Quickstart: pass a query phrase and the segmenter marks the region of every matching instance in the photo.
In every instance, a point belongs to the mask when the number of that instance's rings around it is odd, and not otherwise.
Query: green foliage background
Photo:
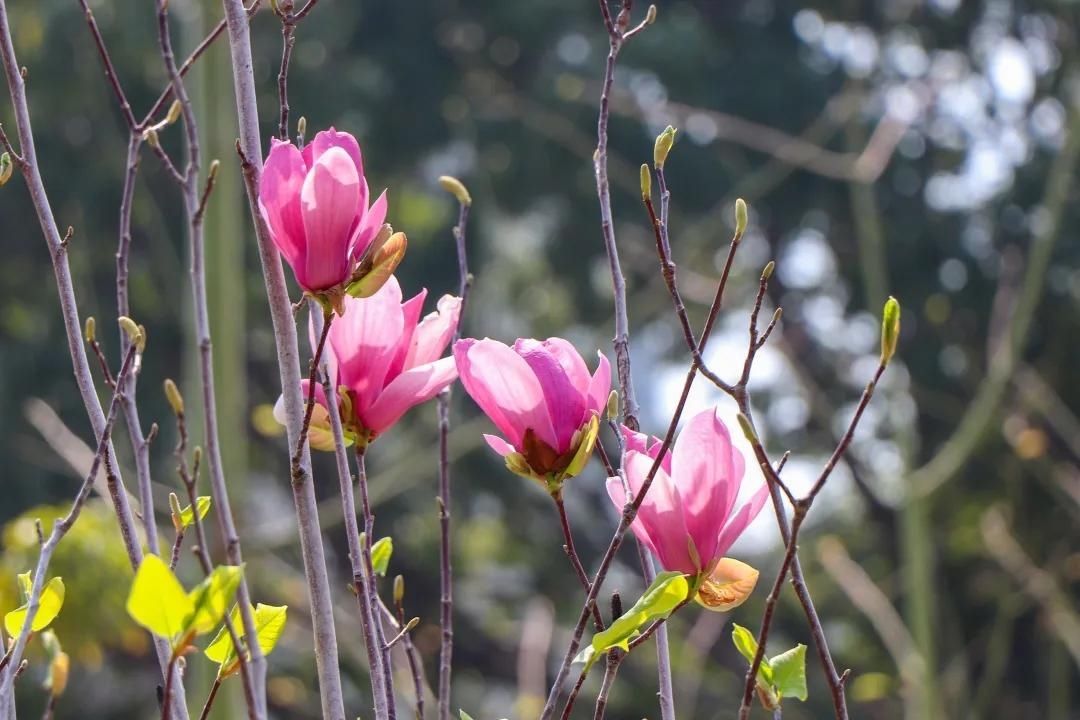
[[[1076,344],[1080,277],[1075,190],[1067,194],[1048,270],[1027,283],[1023,271],[1043,227],[1050,165],[1063,146],[1076,80],[1075,4],[1063,2],[659,1],[659,21],[622,52],[611,132],[611,174],[617,233],[630,289],[635,375],[649,431],[662,432],[673,399],[665,379],[688,363],[653,254],[635,168],[651,157],[652,139],[668,122],[682,129],[667,171],[673,194],[673,244],[692,318],[700,324],[731,230],[733,197],[748,199],[753,229],[739,255],[712,367],[730,376],[740,363],[747,308],[762,264],[779,260],[768,304],[785,308],[767,379],[754,388],[769,447],[812,469],[835,444],[875,356],[874,318],[888,293],[905,306],[900,352],[846,465],[816,509],[800,553],[838,665],[854,671],[848,686],[853,718],[1080,718],[1077,665],[1045,608],[993,556],[1003,532],[985,521],[993,509],[1033,562],[1050,574],[1072,618],[1080,575]],[[307,116],[309,133],[332,124],[360,137],[372,187],[390,187],[390,221],[411,238],[401,283],[440,294],[457,286],[451,227],[456,208],[434,181],[443,172],[463,178],[475,201],[468,243],[476,283],[465,332],[496,337],[565,335],[586,352],[610,349],[612,311],[592,175],[596,106],[606,40],[592,0],[323,2],[299,28],[290,84],[293,117]],[[271,698],[278,717],[315,717],[318,708],[284,445],[264,416],[279,391],[269,320],[232,146],[237,130],[224,45],[212,49],[192,78],[209,154],[224,163],[208,226],[214,329],[228,469],[256,601],[291,606],[287,632],[271,661]],[[458,390],[453,409],[456,630],[454,703],[477,717],[531,717],[537,682],[518,658],[524,626],[542,630],[553,612],[553,656],[580,604],[548,498],[506,471],[479,439],[490,428]],[[20,62],[25,65],[42,169],[59,224],[76,228],[70,254],[81,312],[95,315],[109,355],[115,359],[114,252],[126,134],[77,4],[71,0],[8,0]],[[15,577],[33,558],[32,516],[46,519],[72,495],[78,477],[48,442],[74,448],[53,426],[41,431],[28,419],[28,401],[42,399],[83,441],[91,435],[72,380],[48,257],[21,179],[0,190],[0,431],[4,462],[1,609],[15,606]],[[107,506],[94,506],[62,546],[54,565],[70,589],[57,629],[75,664],[57,717],[135,718],[152,712],[155,668],[146,641],[121,610],[130,577]],[[134,210],[132,312],[150,331],[139,396],[144,421],[162,425],[152,451],[161,513],[174,482],[173,430],[160,381],[177,377],[193,405],[196,385],[185,346],[190,301],[179,197],[154,156],[144,152]],[[433,678],[438,646],[438,534],[435,507],[434,406],[417,409],[369,453],[380,534],[396,540],[390,574],[405,574],[407,611],[423,619],[414,636]],[[688,607],[672,621],[679,717],[733,716],[744,670],[725,618]],[[138,115],[165,85],[149,3],[115,0],[92,5]],[[347,560],[332,462],[320,456],[315,470],[339,603],[339,635],[350,713],[371,713],[359,628],[345,584]],[[820,561],[838,552],[824,537],[836,536],[905,620],[925,669],[903,678],[896,649]],[[616,523],[595,466],[567,490],[585,565],[595,564]],[[280,26],[266,11],[252,21],[264,137],[276,127]],[[874,183],[851,181],[852,164],[887,110],[919,109]],[[652,650],[626,663],[608,717],[656,717]],[[1039,302],[1017,368],[994,381],[987,370],[1019,302]],[[734,620],[756,629],[765,592],[780,559],[773,526],[764,524],[760,541],[739,555],[762,570],[762,585]],[[222,13],[210,0],[172,0],[180,49],[191,48]],[[811,641],[791,592],[785,593],[770,652]],[[808,702],[785,704],[786,717],[827,717],[830,700],[810,647]],[[912,478],[942,451],[957,466],[926,499],[912,499]],[[642,589],[632,548],[620,558],[612,585],[634,598]],[[39,712],[38,670],[19,683],[23,714]],[[198,704],[199,658],[191,658],[191,703]],[[800,137],[818,151],[793,157],[790,137]],[[181,133],[174,127],[161,137],[177,158]],[[0,120],[12,127],[11,106],[4,100]]]

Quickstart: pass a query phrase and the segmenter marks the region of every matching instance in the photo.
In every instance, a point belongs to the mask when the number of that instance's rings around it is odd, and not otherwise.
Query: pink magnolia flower
[[[518,339],[512,347],[491,339],[464,339],[455,343],[453,351],[465,390],[499,429],[503,436],[484,435],[488,445],[506,460],[508,467],[515,472],[542,481],[552,492],[565,479],[579,473],[594,446],[599,416],[605,407],[611,386],[611,374],[608,360],[600,352],[597,369],[590,375],[586,363],[570,343],[560,337],[546,340]]]
[[[388,210],[385,191],[369,206],[369,189],[364,173],[360,148],[353,135],[331,129],[320,132],[301,152],[290,142],[274,140],[265,163],[259,189],[259,208],[277,247],[292,268],[298,282],[305,291],[316,294],[340,287],[351,280],[355,269],[382,228]]]
[[[369,298],[361,299],[345,296],[345,315],[333,319],[324,351],[332,386],[339,389],[339,406],[347,441],[366,444],[395,424],[408,409],[432,398],[456,379],[458,374],[453,357],[440,358],[458,326],[461,298],[445,295],[437,302],[437,310],[420,320],[420,316],[427,293],[425,289],[403,304],[400,285],[394,276],[390,276],[383,286]],[[326,399],[321,385],[316,387],[317,405],[313,413],[310,438],[313,448],[325,450],[334,449]],[[275,417],[284,424],[283,400],[279,400],[275,408]],[[309,388],[305,379],[303,389],[306,398]]]
[[[674,451],[665,454],[631,528],[637,537],[658,559],[665,569],[681,572],[696,579],[700,588],[699,601],[722,596],[730,609],[732,582],[742,591],[739,603],[749,594],[757,580],[757,571],[744,564],[722,557],[760,511],[769,493],[764,483],[746,503],[735,509],[744,477],[745,462],[740,452],[733,447],[728,429],[719,418],[715,409],[709,409],[691,418],[674,443]],[[660,450],[661,440],[624,428],[626,451],[624,465],[631,494],[636,494],[642,486]],[[628,500],[620,478],[608,478],[607,487],[610,499],[620,511]]]

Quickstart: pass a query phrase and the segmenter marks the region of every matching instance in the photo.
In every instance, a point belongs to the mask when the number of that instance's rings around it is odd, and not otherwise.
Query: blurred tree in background
[[[1055,1],[659,1],[659,21],[625,49],[615,81],[610,158],[616,230],[631,293],[632,353],[645,430],[664,430],[688,361],[655,258],[636,173],[664,125],[680,128],[666,174],[673,193],[672,242],[691,316],[701,322],[732,232],[734,197],[750,202],[751,224],[707,361],[728,377],[743,357],[747,313],[762,265],[778,261],[768,305],[784,307],[781,331],[763,352],[752,388],[772,452],[793,451],[784,477],[803,489],[835,442],[877,360],[876,313],[889,293],[905,305],[902,347],[842,469],[812,513],[801,554],[838,666],[853,669],[847,688],[854,718],[1080,718],[1080,626],[1075,599],[1080,582],[1080,396],[1076,365],[1080,265],[1074,180],[1080,132],[1075,4]],[[475,199],[468,246],[476,284],[463,328],[470,336],[568,336],[583,352],[610,351],[612,304],[592,174],[596,109],[607,37],[592,0],[324,2],[298,31],[289,89],[294,118],[306,115],[310,134],[332,124],[361,138],[369,182],[390,188],[390,222],[409,233],[410,251],[398,274],[406,289],[446,292],[457,285],[451,226],[456,207],[434,182],[443,173],[463,178]],[[281,717],[316,717],[318,703],[283,445],[268,409],[280,391],[265,300],[234,156],[235,109],[224,41],[204,58],[192,80],[209,154],[224,164],[207,234],[226,461],[256,596],[297,609],[271,667],[270,699]],[[459,391],[453,409],[456,635],[454,703],[477,717],[532,717],[547,686],[536,652],[560,654],[579,602],[550,502],[481,445],[486,423]],[[68,434],[91,436],[74,389],[48,257],[20,180],[0,192],[0,446],[5,466],[0,601],[7,610],[33,551],[32,517],[48,517],[41,503],[66,503],[91,452]],[[82,313],[112,319],[116,228],[126,133],[75,0],[10,0],[20,62],[25,63],[42,167],[60,225],[75,227],[70,256]],[[65,542],[55,570],[72,580],[60,635],[92,627],[96,637],[71,637],[75,667],[58,716],[146,717],[154,668],[119,607],[129,578],[106,507],[98,508]],[[140,391],[143,419],[163,426],[152,450],[156,482],[175,490],[172,426],[159,382],[189,376],[186,254],[179,198],[156,158],[144,152],[134,211],[132,310],[151,332]],[[423,618],[415,638],[433,678],[438,646],[438,529],[435,503],[434,406],[424,406],[371,450],[369,467],[381,530],[396,538],[391,573],[406,575],[406,610]],[[729,618],[689,608],[672,622],[677,708],[685,718],[733,716],[746,666],[731,646]],[[91,3],[137,113],[167,84],[155,44],[153,8],[134,0]],[[350,711],[368,709],[363,642],[345,587],[348,565],[331,457],[317,457],[316,478],[340,601],[339,636]],[[570,485],[566,496],[586,566],[596,562],[616,523],[597,465]],[[280,24],[264,11],[252,21],[264,136],[276,125]],[[753,628],[780,557],[775,521],[767,510],[734,553],[762,569],[763,587],[734,616]],[[616,688],[611,718],[656,716],[652,651],[631,658]],[[220,6],[209,0],[171,0],[184,53],[220,18]],[[781,648],[810,639],[796,602],[785,592],[773,641]],[[790,718],[826,717],[832,704],[813,658],[809,702],[784,704]],[[634,550],[627,549],[613,579],[627,597],[642,590]],[[720,399],[701,384],[691,402],[697,407]],[[103,321],[106,350],[116,358],[117,334]],[[175,155],[182,139],[174,127],[161,140]]]

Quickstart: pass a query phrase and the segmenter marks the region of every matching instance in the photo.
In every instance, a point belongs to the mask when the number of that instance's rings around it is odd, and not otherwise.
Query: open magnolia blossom
[[[517,474],[537,480],[551,493],[557,493],[565,480],[581,472],[595,446],[600,414],[606,405],[611,383],[610,364],[601,352],[597,368],[591,376],[584,360],[569,342],[559,337],[545,340],[518,339],[512,347],[491,339],[464,339],[455,343],[453,351],[464,388],[504,436],[484,435],[488,445],[505,459],[507,467]]]
[[[391,275],[377,292],[365,299],[343,297],[345,314],[332,320],[324,351],[332,387],[338,388],[338,403],[346,442],[365,445],[392,426],[409,409],[432,398],[458,377],[453,357],[440,358],[457,328],[461,306],[461,298],[445,295],[437,302],[437,311],[419,319],[427,293],[426,289],[403,304],[401,287],[396,278]],[[332,450],[334,446],[325,394],[322,385],[315,387],[316,404],[310,426],[310,444],[315,449]],[[280,423],[285,424],[284,402],[280,397],[274,408],[274,416]],[[304,397],[309,393],[306,379],[303,383]]]
[[[341,313],[345,293],[358,297],[365,297],[377,291],[392,273],[403,256],[407,242],[403,233],[393,234],[389,225],[384,225],[387,209],[385,190],[369,207],[369,191],[359,145],[353,135],[331,129],[320,132],[302,151],[289,142],[274,139],[259,184],[259,209],[274,242],[291,268],[304,291]]]
[[[665,569],[681,572],[690,577],[696,600],[709,609],[727,611],[741,604],[754,589],[759,575],[755,568],[723,555],[757,515],[768,496],[768,488],[764,483],[746,503],[735,509],[745,474],[745,463],[741,453],[732,444],[729,431],[712,408],[692,417],[676,439],[672,452],[665,453],[651,485],[631,527],[638,539],[654,554]],[[624,465],[631,495],[639,491],[659,454],[661,441],[623,427],[626,449]],[[627,494],[620,478],[609,478],[606,485],[610,499],[620,511],[627,502]]]

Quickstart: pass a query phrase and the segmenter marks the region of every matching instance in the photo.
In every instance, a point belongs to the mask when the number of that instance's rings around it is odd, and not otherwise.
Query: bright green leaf
[[[198,518],[201,520],[205,518],[211,507],[212,501],[211,497],[207,496],[199,496],[196,500],[196,506],[198,513]],[[181,526],[185,529],[191,526],[194,522],[195,517],[191,505],[181,509],[180,516]]]
[[[772,668],[772,680],[774,688],[781,697],[792,697],[804,702],[808,695],[805,664],[806,646],[800,643],[794,648],[771,658],[769,661]]]
[[[259,604],[252,611],[259,646],[264,656],[272,652],[284,629],[287,615],[287,606],[275,606]],[[224,624],[204,652],[207,658],[220,664],[219,677],[225,677],[233,673],[238,668],[236,649]],[[243,629],[239,606],[234,606],[230,616],[230,620],[235,630],[242,635]]]
[[[203,652],[206,657],[222,666],[219,675],[228,674],[224,671],[236,658],[235,647],[224,623],[211,642]],[[241,618],[238,606],[234,606],[230,614],[230,621],[235,631],[242,634]]]
[[[372,565],[375,574],[385,577],[393,550],[393,542],[390,536],[379,539],[371,548]]]
[[[578,655],[581,662],[591,663],[598,655],[616,647],[628,650],[630,641],[639,634],[641,628],[654,620],[665,618],[687,599],[690,584],[682,573],[672,571],[660,574],[631,609],[618,618],[605,630],[596,634],[590,645],[595,653],[589,654],[584,651]]]
[[[208,577],[188,594],[194,611],[184,630],[200,635],[210,632],[221,622],[233,600],[240,583],[242,575],[242,567],[222,565],[215,568]]]
[[[255,620],[258,644],[263,654],[267,655],[272,652],[281,636],[286,623],[288,606],[277,606],[257,604],[255,614]]]
[[[758,648],[756,638],[750,630],[737,624],[733,624],[732,636],[735,647],[743,656],[747,660],[748,664],[752,664]],[[759,667],[758,682],[767,686],[772,686],[773,670],[769,659],[763,655]]]
[[[184,632],[195,609],[193,601],[184,590],[177,578],[160,557],[149,553],[143,559],[135,575],[127,601],[127,611],[134,621],[156,635],[174,641]]]
[[[31,627],[32,632],[38,632],[46,628],[58,615],[63,605],[65,594],[65,587],[61,577],[55,577],[48,581],[42,591],[37,612],[34,616]],[[28,610],[28,602],[21,607],[6,614],[4,620],[4,625],[9,636],[16,637],[21,631],[24,624]],[[20,585],[24,586],[26,596],[30,594],[29,582],[30,574],[19,575]]]

